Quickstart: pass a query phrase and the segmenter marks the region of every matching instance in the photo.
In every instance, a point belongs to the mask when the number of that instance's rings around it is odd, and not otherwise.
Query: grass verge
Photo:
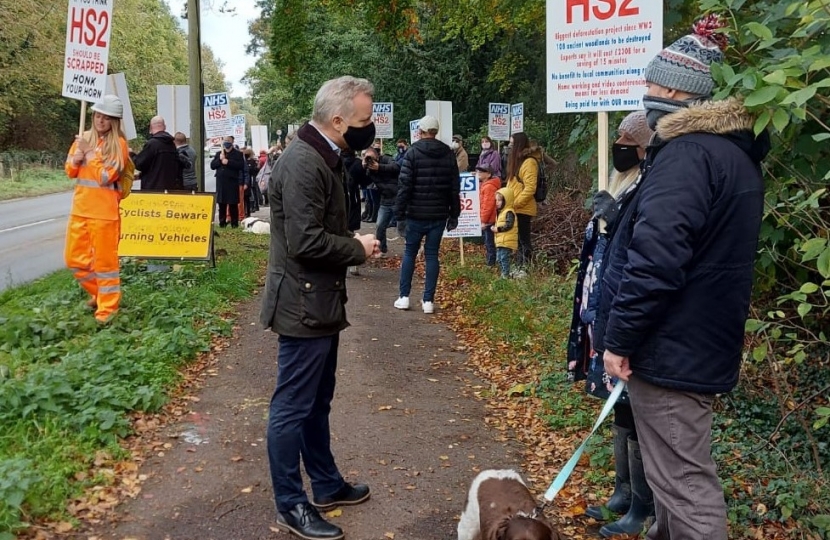
[[[88,474],[101,451],[114,456],[124,454],[118,440],[130,433],[129,412],[158,410],[168,400],[168,392],[180,379],[179,369],[209,348],[212,338],[231,333],[234,301],[249,297],[259,285],[268,250],[268,238],[224,229],[216,240],[217,252],[223,253],[214,269],[203,263],[182,263],[169,272],[148,273],[139,261],[125,261],[122,267],[123,307],[112,324],[101,329],[85,306],[85,295],[67,272],[61,271],[29,285],[0,293],[0,492],[0,540],[10,540],[33,519],[59,520],[66,517],[66,501],[92,486],[109,482],[106,476]]]
[[[61,192],[70,190],[73,186],[73,181],[67,177],[62,169],[54,169],[42,167],[36,167],[20,170],[16,170],[11,178],[0,178],[0,201],[25,197],[29,197]]]
[[[572,309],[574,277],[562,277],[543,264],[523,280],[499,280],[495,271],[483,265],[479,247],[470,249],[465,267],[459,266],[456,252],[445,253],[443,272],[443,316],[467,344],[473,367],[491,386],[478,393],[501,418],[492,421],[499,431],[510,429],[525,447],[525,472],[537,489],[545,489],[590,429],[602,404],[584,393],[582,384],[566,383],[566,342]],[[713,450],[728,505],[730,538],[809,539],[830,540],[830,476],[812,466],[806,443],[795,436],[790,441],[776,434],[775,399],[763,400],[763,393],[746,391],[753,382],[745,376],[737,391],[717,399],[713,429]],[[596,523],[583,516],[585,506],[606,500],[613,483],[613,453],[608,422],[594,439],[565,489],[557,496],[555,513],[572,538],[596,537]]]

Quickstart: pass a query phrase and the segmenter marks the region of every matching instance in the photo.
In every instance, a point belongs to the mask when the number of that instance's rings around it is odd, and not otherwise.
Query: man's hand
[[[355,234],[354,238],[358,240],[363,246],[366,258],[370,258],[377,252],[379,252],[380,248],[380,244],[373,234],[369,234],[363,235]]]
[[[628,357],[623,357],[615,354],[610,351],[606,350],[603,357],[605,371],[609,376],[618,378],[624,382],[628,382],[630,376],[633,372],[630,368]]]
[[[370,160],[372,161],[367,161],[365,164],[365,168],[367,168],[370,170],[374,171],[378,171],[379,169],[379,165],[378,161],[374,160]]]
[[[405,239],[406,235],[406,221],[402,219],[398,219],[397,226],[397,231],[400,237]]]
[[[228,163],[228,159],[224,157],[221,159],[221,163],[224,165],[227,165]]]
[[[450,217],[447,221],[446,224],[446,229],[449,233],[450,232],[454,230],[458,227],[458,220],[459,219]]]

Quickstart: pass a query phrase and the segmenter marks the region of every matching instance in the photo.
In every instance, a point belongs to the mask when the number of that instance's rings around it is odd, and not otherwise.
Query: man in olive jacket
[[[369,486],[344,482],[330,449],[329,411],[334,392],[339,332],[348,326],[345,309],[347,267],[359,265],[380,251],[374,235],[353,235],[348,228],[348,211],[344,185],[345,171],[339,154],[341,149],[363,150],[373,142],[375,131],[371,121],[373,85],[365,79],[342,77],[325,83],[316,95],[312,122],[300,128],[295,139],[276,163],[271,174],[268,191],[271,211],[271,235],[270,256],[261,319],[263,324],[279,334],[278,371],[276,388],[271,401],[268,428],[268,455],[280,529],[306,539],[343,539],[343,530],[321,518],[319,511],[338,505],[357,504],[369,499]],[[299,466],[301,456],[313,490],[313,501],[309,502],[304,490]]]

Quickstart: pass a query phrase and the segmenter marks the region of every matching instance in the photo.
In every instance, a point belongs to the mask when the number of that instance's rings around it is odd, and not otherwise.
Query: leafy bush
[[[179,379],[179,367],[208,349],[213,337],[231,332],[229,301],[248,296],[259,281],[258,277],[267,252],[267,238],[244,236],[253,250],[241,246],[242,232],[223,232],[220,242],[230,255],[214,269],[198,263],[177,265],[173,272],[151,273],[138,261],[127,261],[122,267],[122,286],[125,291],[121,310],[111,325],[100,329],[85,307],[84,294],[67,272],[61,272],[37,283],[0,294],[0,366],[6,367],[0,374],[0,503],[0,533],[24,527],[23,516],[39,517],[62,514],[66,502],[88,484],[75,479],[75,474],[88,470],[97,451],[104,449],[115,455],[119,452],[118,439],[131,433],[127,414],[133,411],[156,411],[167,402],[167,392]]]

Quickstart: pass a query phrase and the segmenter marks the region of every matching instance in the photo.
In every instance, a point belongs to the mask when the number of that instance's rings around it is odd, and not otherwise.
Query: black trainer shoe
[[[312,504],[319,509],[327,510],[337,506],[343,506],[356,505],[362,503],[370,498],[370,489],[368,485],[362,484],[350,484],[346,482],[343,487],[332,496],[313,500]]]
[[[310,503],[300,503],[286,513],[278,512],[277,519],[277,528],[306,540],[339,540],[344,538],[343,530],[322,518],[317,510]]]

